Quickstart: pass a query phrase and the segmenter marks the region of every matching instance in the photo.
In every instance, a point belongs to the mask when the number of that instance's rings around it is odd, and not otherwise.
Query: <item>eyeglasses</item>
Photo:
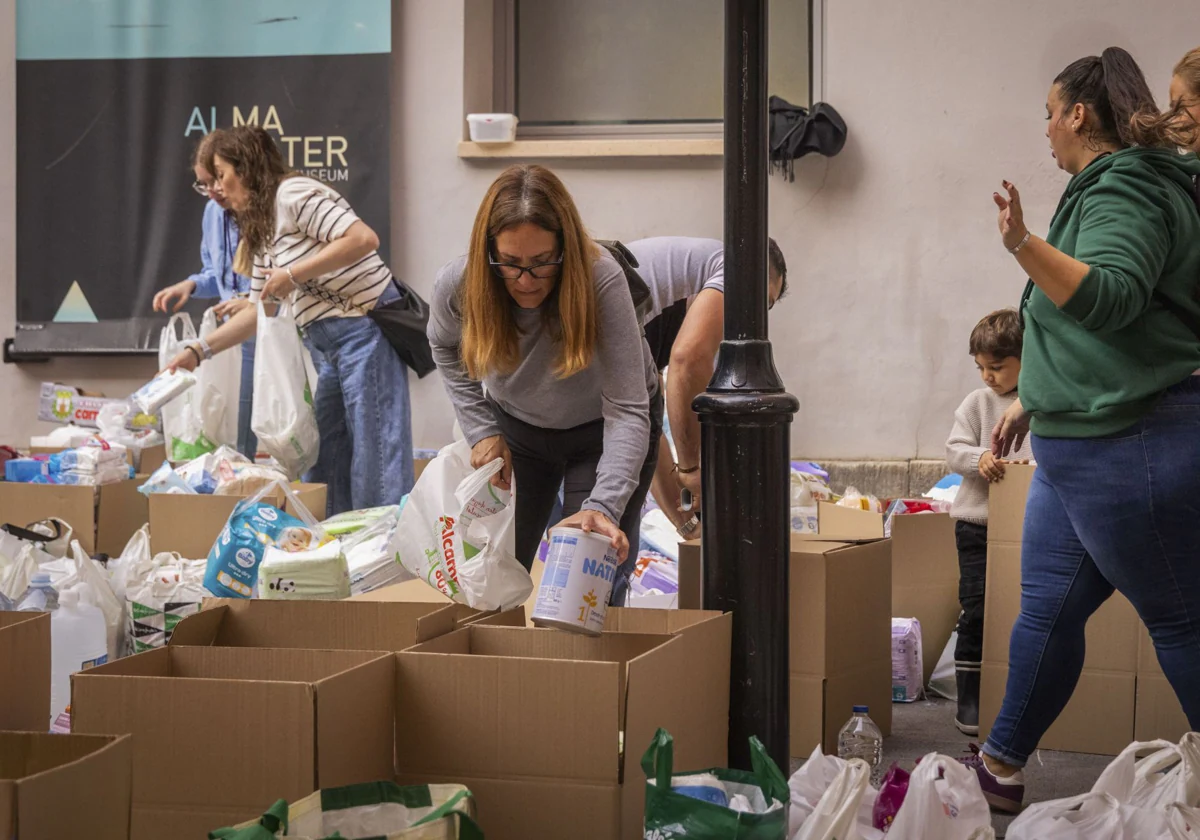
[[[490,266],[495,274],[502,279],[509,280],[518,280],[527,271],[534,279],[552,279],[560,273],[563,260],[561,256],[557,260],[530,266],[525,266],[509,263],[503,263],[489,259]]]
[[[211,185],[207,185],[199,181],[195,181],[192,185],[192,189],[198,194],[207,198],[212,192],[220,193],[222,192],[218,183],[214,181]]]

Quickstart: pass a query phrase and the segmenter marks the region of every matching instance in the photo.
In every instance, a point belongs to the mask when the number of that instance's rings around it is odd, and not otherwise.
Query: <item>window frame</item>
[[[462,157],[496,157],[509,156],[499,149],[481,149],[479,144],[471,143],[465,117],[470,113],[515,113],[516,87],[516,0],[465,0],[463,136],[459,151]],[[568,144],[579,141],[582,155],[589,155],[582,144],[586,142],[589,148],[610,149],[615,145],[636,155],[640,140],[646,143],[651,155],[676,154],[705,156],[713,153],[714,142],[719,144],[723,137],[724,120],[708,122],[564,125],[548,126],[518,126],[516,143],[506,145],[513,147],[524,146],[528,149],[509,149],[515,153],[540,147],[562,151]],[[824,0],[806,0],[809,8],[809,104],[820,101],[824,86]]]

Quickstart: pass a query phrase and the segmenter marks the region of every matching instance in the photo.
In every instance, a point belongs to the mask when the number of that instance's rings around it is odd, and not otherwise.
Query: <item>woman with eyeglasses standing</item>
[[[641,510],[655,470],[662,411],[657,372],[641,330],[625,275],[616,261],[587,235],[570,194],[555,174],[538,165],[514,165],[505,170],[490,187],[477,213],[467,254],[441,268],[436,279],[427,336],[476,468],[502,457],[506,466],[492,481],[505,489],[515,485],[516,555],[525,568],[530,568],[562,483],[565,494],[562,525],[609,536],[623,563],[614,585],[612,603],[621,603],[638,546]]]
[[[237,213],[243,241],[239,256],[251,261],[251,302],[268,304],[289,299],[317,367],[318,380],[313,402],[320,435],[319,457],[309,479],[328,484],[328,516],[350,510],[398,504],[413,485],[411,413],[406,366],[368,312],[408,294],[378,254],[379,238],[335,189],[288,168],[272,136],[258,126],[241,126],[216,132],[207,157],[230,207]],[[252,305],[210,335],[206,344],[190,345],[172,361],[171,368],[195,369],[202,357],[221,352],[255,335],[259,309]]]
[[[251,279],[234,271],[234,258],[240,239],[240,233],[233,213],[213,174],[204,163],[212,142],[210,133],[204,137],[197,146],[192,162],[195,178],[192,188],[196,193],[209,199],[203,213],[201,251],[202,269],[187,279],[157,292],[153,300],[154,312],[176,313],[191,299],[221,299],[215,310],[218,319],[224,320],[251,306],[248,297],[251,286]],[[252,337],[242,345],[242,373],[239,402],[237,449],[253,460],[258,444],[251,428],[255,343]]]

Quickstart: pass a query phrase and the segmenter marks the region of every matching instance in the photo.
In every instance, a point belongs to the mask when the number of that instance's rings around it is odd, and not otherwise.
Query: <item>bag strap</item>
[[[669,791],[671,786],[671,778],[673,770],[673,737],[663,728],[659,728],[642,758],[641,764],[647,779],[654,779],[657,788],[661,791]]]
[[[750,743],[752,770],[758,781],[759,785],[768,796],[786,805],[790,800],[790,794],[787,780],[780,769],[767,752],[761,741],[755,736],[751,736]]]
[[[596,240],[597,244],[606,250],[620,266],[627,282],[637,315],[639,323],[644,322],[645,316],[649,311],[652,304],[650,288],[638,272],[639,262],[634,255],[624,244],[617,240]]]

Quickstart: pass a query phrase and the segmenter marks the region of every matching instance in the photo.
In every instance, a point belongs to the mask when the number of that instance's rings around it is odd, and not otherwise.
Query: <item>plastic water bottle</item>
[[[59,604],[52,617],[51,630],[51,727],[70,702],[70,678],[73,673],[103,664],[107,661],[107,640],[105,620],[102,611],[94,605],[80,601],[80,593],[73,588],[59,594]]]
[[[52,585],[49,573],[37,572],[31,578],[29,586],[19,601],[17,607],[18,611],[51,611],[56,610],[59,604],[59,595]]]
[[[878,784],[882,758],[883,737],[877,725],[868,715],[868,707],[863,705],[853,707],[853,715],[840,731],[838,738],[838,756],[843,759],[859,758],[870,766],[872,784]]]

